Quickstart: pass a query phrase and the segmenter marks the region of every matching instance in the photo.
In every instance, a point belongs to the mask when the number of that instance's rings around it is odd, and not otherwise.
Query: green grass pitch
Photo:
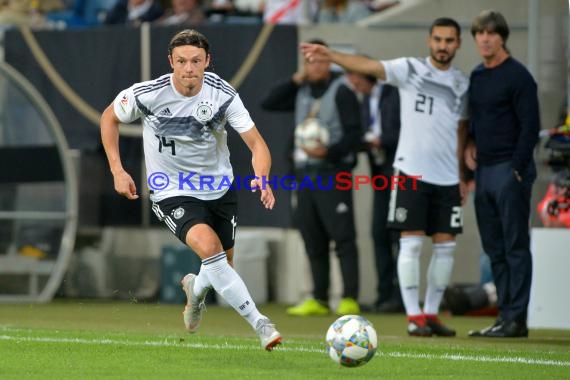
[[[404,315],[362,314],[374,324],[379,336],[379,348],[376,356],[366,365],[356,368],[343,368],[333,363],[325,352],[324,336],[328,327],[337,316],[305,318],[288,317],[282,305],[263,305],[259,308],[273,320],[284,337],[284,344],[272,352],[262,350],[252,329],[232,309],[209,306],[199,333],[191,335],[184,331],[181,315],[182,306],[132,302],[72,301],[57,300],[47,305],[0,305],[0,379],[184,379],[287,379],[494,379],[570,379],[570,330],[531,330],[529,339],[475,339],[467,337],[467,330],[483,327],[493,322],[492,318],[444,317],[445,322],[459,330],[456,338],[413,338],[406,336]]]

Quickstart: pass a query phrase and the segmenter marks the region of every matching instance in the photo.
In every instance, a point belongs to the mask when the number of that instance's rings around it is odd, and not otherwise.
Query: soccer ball
[[[300,148],[314,149],[322,145],[327,146],[329,142],[329,131],[320,124],[317,118],[310,118],[299,124],[295,129],[295,145]]]
[[[330,325],[326,335],[326,341],[328,353],[331,359],[337,363],[347,367],[356,367],[367,363],[374,355],[377,349],[377,334],[372,324],[366,318],[355,315],[346,315],[339,318]]]

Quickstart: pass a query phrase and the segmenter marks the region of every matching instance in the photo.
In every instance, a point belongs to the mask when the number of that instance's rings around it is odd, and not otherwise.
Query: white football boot
[[[276,346],[282,343],[282,337],[280,333],[275,329],[275,326],[269,319],[265,318],[259,320],[256,325],[256,332],[260,339],[261,347],[270,352]]]
[[[200,295],[196,296],[193,291],[196,275],[189,272],[181,281],[182,287],[187,297],[187,303],[183,312],[183,318],[186,330],[191,333],[196,332],[202,319],[203,312],[206,308],[205,303],[205,298],[209,289],[207,287]]]

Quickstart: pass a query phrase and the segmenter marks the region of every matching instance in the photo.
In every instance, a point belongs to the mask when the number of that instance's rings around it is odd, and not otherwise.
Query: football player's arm
[[[113,102],[105,110],[101,116],[100,123],[101,136],[102,142],[113,178],[115,191],[119,194],[129,199],[133,200],[138,198],[136,186],[131,176],[125,170],[122,165],[119,148],[119,124],[120,122],[115,113]]]
[[[255,126],[244,132],[240,133],[240,135],[252,153],[252,164],[255,176],[259,179],[255,179],[251,182],[252,192],[259,188],[261,192],[261,196],[260,200],[266,209],[272,209],[275,203],[275,199],[271,188],[267,182],[271,166],[271,156],[269,150],[265,141]],[[267,178],[266,182],[261,178]]]
[[[306,59],[310,61],[314,59],[325,59],[341,66],[348,71],[358,72],[363,74],[370,75],[382,80],[386,80],[386,73],[384,65],[382,62],[360,55],[350,54],[339,52],[319,44],[301,43],[301,49]]]

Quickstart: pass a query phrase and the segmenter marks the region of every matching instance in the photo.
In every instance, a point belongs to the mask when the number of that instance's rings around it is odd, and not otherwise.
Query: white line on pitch
[[[0,335],[0,341],[32,342],[55,343],[63,343],[97,345],[149,346],[158,347],[210,348],[236,350],[258,350],[258,345],[214,344],[210,344],[179,342],[166,339],[162,341],[144,341],[140,342],[127,340],[105,339],[60,338],[44,337],[27,337],[4,335]],[[464,355],[462,354],[429,354],[394,352],[382,352],[380,351],[376,354],[381,357],[407,358],[418,359],[441,360],[466,361],[478,362],[511,363],[535,365],[554,366],[570,367],[570,361],[534,359],[519,357],[507,357]],[[325,349],[319,349],[310,347],[290,346],[286,346],[276,349],[281,351],[323,353]]]

